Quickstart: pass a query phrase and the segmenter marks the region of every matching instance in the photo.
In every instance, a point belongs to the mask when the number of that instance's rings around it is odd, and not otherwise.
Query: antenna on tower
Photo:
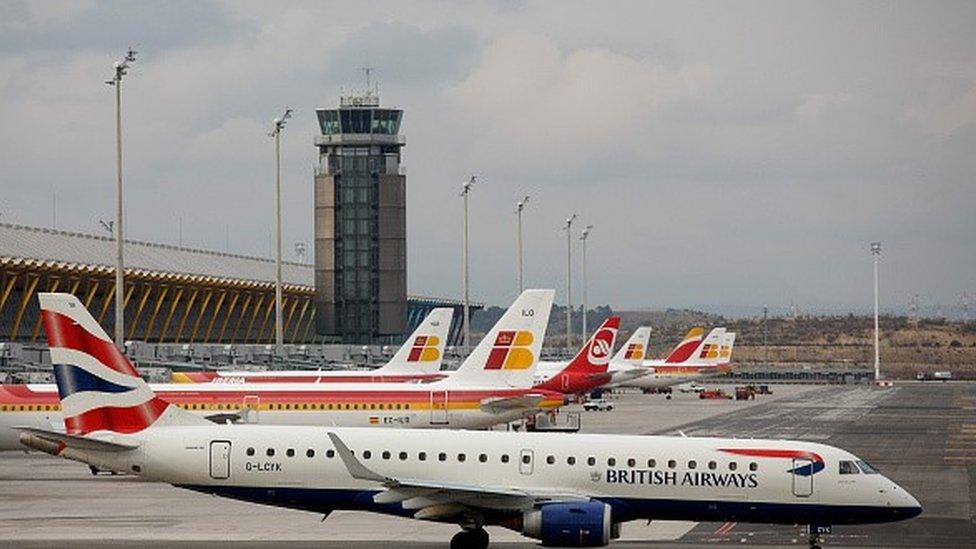
[[[918,326],[919,322],[919,295],[916,293],[911,296],[910,301],[910,321],[914,326]]]

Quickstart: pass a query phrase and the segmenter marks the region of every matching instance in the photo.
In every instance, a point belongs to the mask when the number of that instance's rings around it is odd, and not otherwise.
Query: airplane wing
[[[497,414],[511,411],[515,409],[524,409],[528,410],[536,408],[543,399],[543,395],[530,395],[532,394],[513,397],[493,397],[483,399],[480,403],[481,410],[487,413]]]
[[[561,501],[589,501],[588,497],[579,494],[554,492],[542,490],[529,491],[501,486],[461,484],[384,476],[366,467],[335,433],[329,432],[329,436],[339,456],[353,478],[380,483],[387,489],[375,495],[374,502],[382,504],[399,503],[404,509],[416,510],[413,518],[431,520],[447,520],[457,516],[481,510],[516,512],[530,510],[542,504]]]
[[[123,443],[69,434],[26,426],[15,426],[12,427],[22,433],[27,433],[56,444],[64,444],[65,446],[83,450],[91,450],[115,452],[119,452],[126,451],[138,448],[137,444]]]
[[[651,374],[654,370],[644,367],[638,367],[613,372],[612,382],[616,383],[623,382],[628,382]]]

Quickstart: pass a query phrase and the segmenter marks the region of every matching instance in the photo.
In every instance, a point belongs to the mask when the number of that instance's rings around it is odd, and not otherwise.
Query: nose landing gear
[[[450,545],[450,549],[487,549],[489,545],[489,534],[482,528],[478,527],[470,530],[463,530],[455,535],[451,540]]]

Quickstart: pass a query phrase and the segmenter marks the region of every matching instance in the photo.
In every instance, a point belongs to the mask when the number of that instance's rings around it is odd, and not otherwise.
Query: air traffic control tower
[[[320,153],[314,181],[315,283],[315,314],[317,335],[333,337],[345,343],[375,343],[404,335],[407,330],[406,221],[405,177],[401,168],[401,149],[406,144],[399,132],[402,110],[380,107],[378,93],[368,90],[360,95],[341,96],[339,109],[316,109],[321,134],[313,141]]]

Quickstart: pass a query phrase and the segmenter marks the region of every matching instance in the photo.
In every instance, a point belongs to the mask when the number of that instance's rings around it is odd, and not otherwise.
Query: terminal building
[[[129,240],[125,243],[126,265],[125,288],[125,339],[150,343],[269,344],[274,342],[274,261],[270,259]],[[0,223],[0,341],[39,346],[44,342],[36,293],[44,291],[61,291],[76,294],[110,335],[114,331],[115,239],[103,236]],[[283,307],[285,343],[306,344],[339,343],[335,338],[317,333],[313,266],[305,263],[283,262]],[[460,301],[410,295],[406,302],[405,327],[411,331],[433,307],[453,307],[455,312],[448,345],[459,345],[462,333]],[[402,333],[372,343],[399,343]]]
[[[406,266],[406,178],[401,165],[401,152],[406,142],[399,132],[403,111],[381,107],[377,93],[368,91],[362,94],[341,97],[339,107],[316,109],[321,134],[313,139],[319,155],[314,181],[315,289],[314,297],[316,332],[346,343],[370,343],[404,335],[408,327],[407,273]]]

